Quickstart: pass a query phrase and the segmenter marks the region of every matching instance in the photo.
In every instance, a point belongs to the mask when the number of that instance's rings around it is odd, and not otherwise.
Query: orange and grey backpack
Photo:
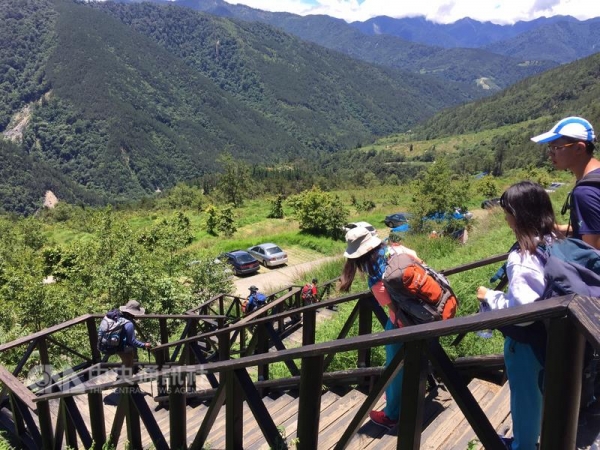
[[[458,305],[458,301],[448,282],[445,277],[427,266],[416,261],[407,254],[391,254],[388,260],[383,279],[384,286],[392,299],[401,311],[405,313],[409,320],[416,324],[448,319],[455,316]]]

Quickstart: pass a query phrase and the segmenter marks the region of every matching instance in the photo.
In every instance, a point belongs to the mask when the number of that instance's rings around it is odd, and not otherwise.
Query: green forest
[[[0,49],[0,131],[13,132],[20,117],[28,116],[20,138],[0,144],[2,211],[31,215],[40,208],[45,191],[51,190],[60,200],[82,205],[121,204],[147,197],[183,182],[210,191],[223,167],[218,157],[225,152],[250,166],[252,194],[289,195],[317,185],[324,190],[371,184],[373,179],[390,186],[408,182],[437,158],[449,155],[454,172],[465,175],[483,171],[499,176],[509,170],[546,164],[528,138],[565,114],[583,114],[593,121],[600,116],[593,100],[597,95],[598,56],[592,56],[519,82],[491,98],[476,101],[472,88],[423,75],[364,63],[304,41],[265,24],[228,19],[170,5],[98,3],[82,4],[65,0],[9,0],[0,5],[3,22],[0,38],[10,44]],[[450,146],[442,140],[464,135],[464,143]]]

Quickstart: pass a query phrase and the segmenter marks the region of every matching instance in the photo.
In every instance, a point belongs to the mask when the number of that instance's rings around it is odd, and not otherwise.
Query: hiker
[[[555,168],[572,172],[578,182],[591,174],[595,174],[600,177],[600,161],[593,157],[595,137],[592,125],[585,119],[578,117],[568,117],[560,121],[548,132],[531,138],[535,143],[548,144],[547,153]],[[577,186],[570,194],[565,206],[570,208],[570,214],[569,225],[559,225],[558,229],[564,234],[581,240],[600,250],[600,179],[594,184]]]
[[[396,307],[383,284],[382,277],[386,267],[389,256],[394,252],[399,254],[406,253],[416,260],[421,261],[413,250],[399,244],[391,245],[384,244],[380,238],[372,235],[365,227],[357,227],[348,231],[345,237],[347,245],[345,253],[346,261],[340,279],[339,290],[348,293],[354,280],[357,270],[367,275],[368,285],[377,301],[383,306],[388,306],[389,317],[384,330],[389,330],[403,327],[404,325],[397,317]],[[369,416],[373,422],[387,429],[393,428],[397,423],[400,413],[400,407],[403,373],[402,368],[386,389],[386,407],[380,411],[370,411]],[[402,347],[402,342],[385,345],[386,355],[386,366],[388,366],[396,354]]]
[[[142,342],[136,339],[135,327],[134,322],[136,317],[145,313],[145,309],[141,307],[140,303],[136,300],[129,300],[126,305],[120,307],[120,313],[126,320],[124,326],[124,337],[123,350],[117,352],[124,366],[128,368],[133,368],[136,350],[138,348],[142,348],[149,349],[152,345],[148,342]]]
[[[542,144],[548,144],[547,153],[555,168],[561,170],[569,170],[575,176],[576,185],[568,196],[561,212],[565,214],[569,209],[569,222],[565,225],[557,225],[557,229],[566,235],[582,240],[596,249],[600,249],[600,161],[592,156],[595,149],[595,136],[593,128],[589,121],[580,117],[568,117],[558,122],[549,132],[530,138],[534,142]],[[586,344],[584,359],[584,374],[581,399],[581,409],[594,407],[598,408],[594,391],[597,375],[598,356],[590,344]]]
[[[519,246],[509,253],[506,268],[508,279],[508,287],[506,293],[481,286],[477,289],[477,299],[484,304],[486,309],[497,310],[532,303],[541,296],[545,289],[544,265],[536,252],[538,244],[551,244],[556,238],[555,231],[555,216],[548,193],[539,184],[528,181],[512,184],[501,196],[500,205],[504,211],[506,221],[516,237]],[[511,395],[510,400],[514,439],[502,438],[509,449],[516,450],[535,450],[541,429],[543,375],[546,332],[542,322],[535,322],[528,325],[507,327],[501,330],[505,336],[504,349],[504,358]]]
[[[303,287],[301,293],[301,297],[303,301],[303,305],[308,305],[318,301],[318,296],[317,298],[318,290],[317,285],[318,281],[317,278],[313,278],[310,284],[308,283]]]
[[[259,292],[259,288],[254,285],[249,287],[250,293],[243,305],[244,313],[248,314],[261,307],[265,304],[267,299],[265,295]]]

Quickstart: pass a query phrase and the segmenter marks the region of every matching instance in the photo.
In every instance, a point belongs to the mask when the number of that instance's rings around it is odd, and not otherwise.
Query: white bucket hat
[[[364,227],[359,226],[348,231],[345,236],[347,247],[344,256],[347,258],[353,259],[361,257],[381,244],[381,240],[378,236],[373,236],[369,230]]]

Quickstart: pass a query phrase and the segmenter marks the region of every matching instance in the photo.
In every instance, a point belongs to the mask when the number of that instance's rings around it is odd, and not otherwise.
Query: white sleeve
[[[488,290],[484,299],[489,305],[492,310],[501,309],[522,305],[534,302],[543,293],[545,285],[543,267],[537,256],[526,253],[515,251],[509,255],[507,265],[507,274],[509,282],[506,294],[500,291]]]

